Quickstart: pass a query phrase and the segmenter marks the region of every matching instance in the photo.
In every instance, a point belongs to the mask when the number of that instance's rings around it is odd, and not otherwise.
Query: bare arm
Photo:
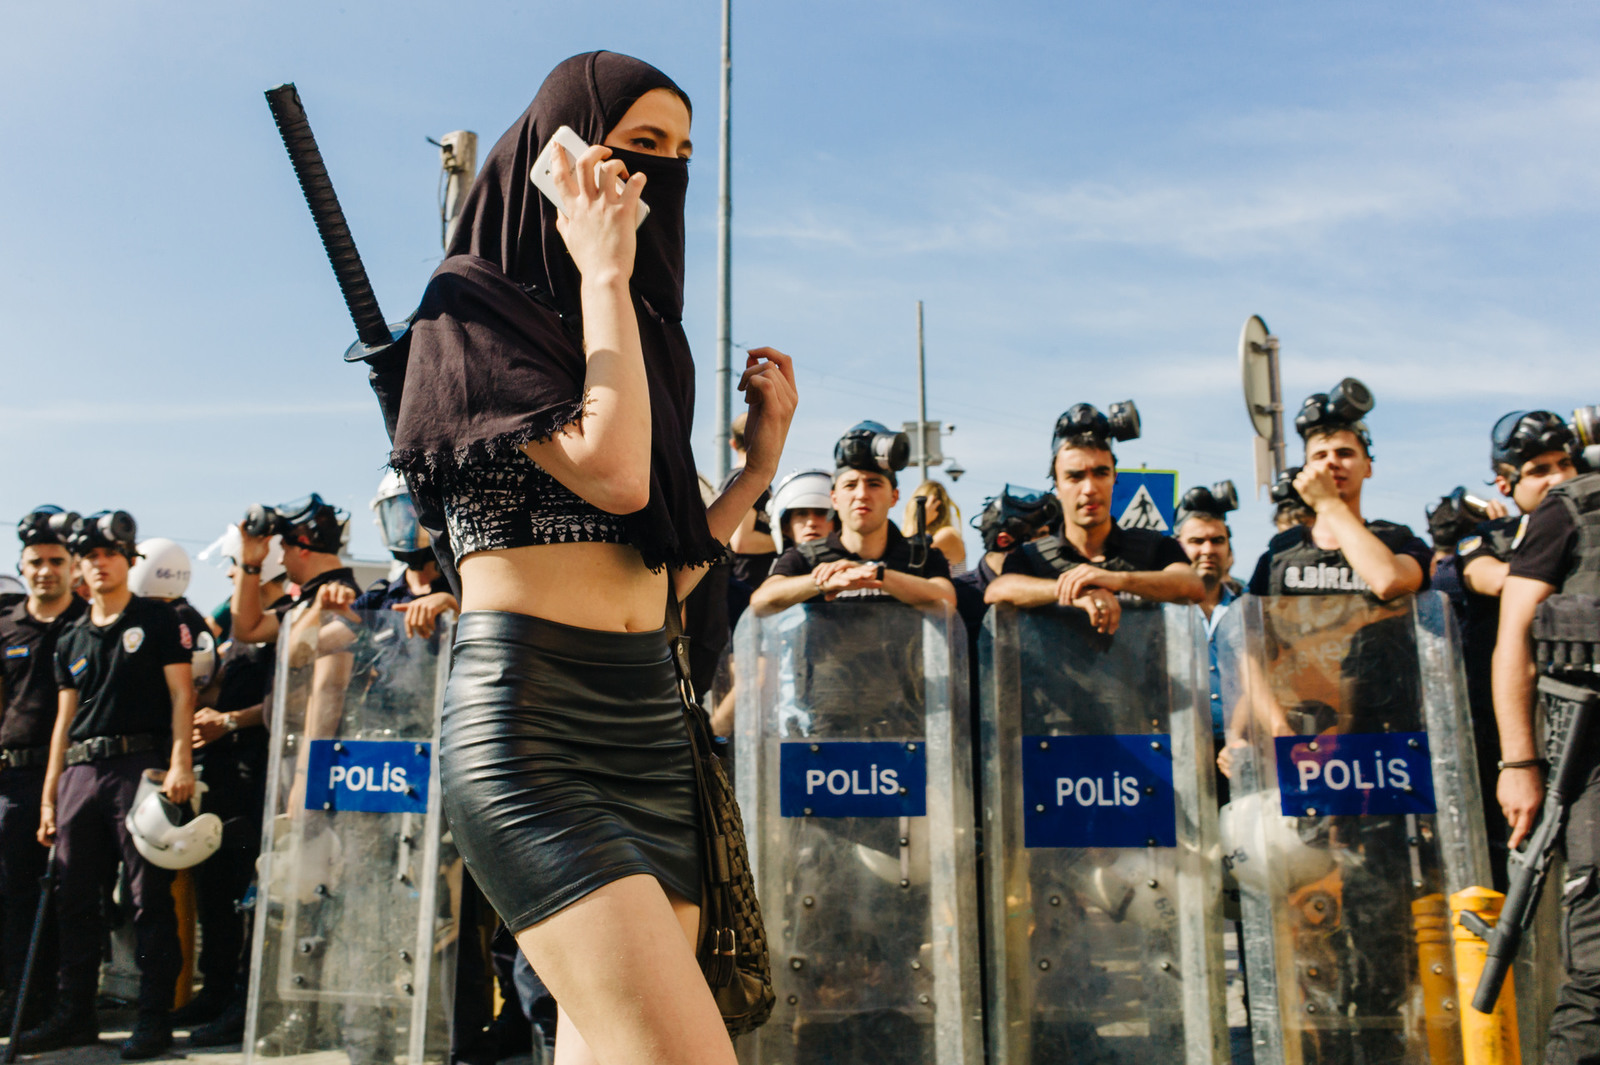
[[[1007,603],[1023,608],[1033,608],[1057,604],[1056,580],[1040,578],[1018,573],[998,575],[985,589],[985,604]]]
[[[47,846],[54,842],[56,830],[56,803],[59,779],[65,767],[66,750],[69,744],[69,731],[78,707],[78,694],[75,689],[61,688],[58,695],[58,713],[52,732],[49,754],[41,799],[41,819],[36,838],[40,844]]]
[[[1532,654],[1531,628],[1538,605],[1555,592],[1555,587],[1542,581],[1520,577],[1507,577],[1502,591],[1499,627],[1492,662],[1492,683],[1494,707],[1504,762],[1526,761],[1538,756],[1534,730],[1535,665]],[[1501,770],[1496,794],[1511,828],[1510,846],[1516,847],[1531,829],[1543,799],[1544,788],[1540,767]]]
[[[260,589],[259,568],[266,559],[271,539],[248,535],[242,521],[239,525],[241,540],[240,565],[234,569],[234,587],[230,602],[234,638],[245,642],[256,643],[271,642],[277,638],[279,624],[277,615],[264,612]],[[258,568],[258,574],[245,573],[242,568],[245,564]]]
[[[770,576],[751,594],[750,607],[759,616],[769,616],[821,595],[822,591],[809,573],[795,576]]]
[[[1319,520],[1326,520],[1333,530],[1340,549],[1350,564],[1380,600],[1386,601],[1420,590],[1424,576],[1421,566],[1411,557],[1394,553],[1339,499],[1318,513]]]
[[[940,529],[933,534],[933,546],[940,550],[952,565],[965,563],[966,557],[964,542],[959,532],[952,527],[945,527]]]
[[[169,800],[176,804],[187,802],[193,794],[194,782],[192,755],[192,743],[194,712],[194,695],[191,664],[187,662],[164,665],[163,670],[172,706],[171,718],[172,746],[169,763],[162,790]]]
[[[1500,597],[1509,573],[1509,562],[1484,555],[1472,560],[1461,572],[1463,582],[1469,591],[1485,596]]]
[[[1113,571],[1090,565],[1079,565],[1070,570],[1058,580],[1057,594],[1060,601],[1073,601],[1085,594],[1089,588],[1098,587],[1114,592],[1126,592],[1157,602],[1198,603],[1204,599],[1204,583],[1187,562],[1173,562],[1160,571]]]

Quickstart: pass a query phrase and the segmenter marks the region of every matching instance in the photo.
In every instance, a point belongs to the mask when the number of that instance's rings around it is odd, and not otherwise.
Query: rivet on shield
[[[1062,901],[1060,895],[1053,895],[1049,897],[1049,904],[1054,907],[1059,907]]]
[[[1431,966],[1431,971],[1437,975],[1444,973],[1444,967],[1440,963],[1436,963]]]
[[[1413,847],[1419,846],[1420,842],[1419,838],[1415,836],[1407,836],[1407,845]]]
[[[798,1001],[798,997],[792,994],[787,997],[787,1003],[790,1005],[795,1005]]]
[[[815,743],[810,744],[809,748],[812,753],[818,753],[820,750],[820,745]]]
[[[293,978],[293,983],[297,986],[304,986],[306,982],[305,977],[302,975],[296,974]]]
[[[425,746],[421,743],[414,744],[414,753],[419,756],[424,755],[425,751]]]
[[[803,968],[803,960],[797,957],[791,959],[790,965],[792,970],[796,970],[797,971]]]
[[[1448,1012],[1454,1010],[1456,1005],[1451,1001],[1447,1000],[1443,1002],[1443,1009]]]
[[[1042,971],[1048,971],[1051,967],[1048,959],[1041,959],[1038,963],[1038,968]]]
[[[299,945],[299,951],[303,954],[308,954],[312,952],[313,948],[312,943],[308,941],[302,941]]]
[[[1151,837],[1147,839],[1147,847],[1155,847],[1159,845],[1157,838]]]
[[[904,836],[898,838],[898,845],[901,847],[909,847],[909,838]]]
[[[1401,790],[1409,794],[1414,790],[1413,786],[1409,784],[1402,785]]]
[[[1307,968],[1307,975],[1312,978],[1316,978],[1319,974],[1318,967],[1312,966]]]
[[[1407,746],[1412,749],[1417,749],[1419,745],[1418,741],[1414,738],[1409,738],[1407,741]]]
[[[807,807],[803,809],[803,816],[811,816],[813,812],[812,808]]]
[[[343,752],[344,748],[343,744],[338,741],[333,742],[333,750],[336,752]]]
[[[907,743],[906,748],[909,751],[914,751],[917,749],[917,745],[914,743]]]
[[[900,882],[900,887],[904,889],[909,888],[910,884],[909,879],[902,879]]]
[[[410,953],[407,951],[403,950],[399,952],[399,959],[405,963],[410,963],[412,959]]]
[[[331,801],[325,801],[322,805],[322,809],[325,811],[331,811],[333,807]]]
[[[1151,878],[1147,880],[1147,887],[1154,889],[1158,886],[1158,882],[1156,878]]]
[[[1047,740],[1041,740],[1039,743],[1039,749],[1048,749],[1049,744]]]
[[[920,970],[922,967],[922,963],[918,960],[913,960],[911,963],[911,968],[914,970]]]
[[[1045,812],[1045,806],[1042,804],[1036,804],[1035,808],[1036,812],[1041,813]]]
[[[314,894],[325,897],[329,894],[327,887],[323,884],[317,884],[314,889]]]
[[[1143,788],[1146,795],[1154,795],[1156,788],[1152,785],[1147,785]]]
[[[1306,815],[1313,817],[1317,816],[1317,812],[1316,808],[1312,807],[1307,807],[1306,811]]]
[[[413,985],[409,983],[404,983],[401,987],[402,992],[407,995],[413,994]]]
[[[1167,972],[1171,970],[1172,966],[1171,962],[1167,960],[1163,960],[1158,967],[1164,972]]]
[[[927,995],[920,995],[919,998],[919,1003],[923,1005],[929,1005],[931,1001],[930,997]]]
[[[1319,1011],[1315,1003],[1308,1003],[1306,1006],[1306,1011],[1313,1014]]]
[[[814,897],[808,895],[808,896],[803,897],[802,902],[803,906],[809,908],[815,905]]]
[[[1309,750],[1314,752],[1319,750],[1318,742],[1314,740],[1309,742],[1307,746]]]
[[[1152,750],[1159,751],[1161,748],[1159,741],[1151,741],[1150,746]]]
[[[899,790],[899,795],[904,796],[908,794],[908,789],[902,786]]]

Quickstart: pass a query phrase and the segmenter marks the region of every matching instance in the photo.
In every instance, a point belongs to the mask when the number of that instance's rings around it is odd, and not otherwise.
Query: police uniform
[[[59,636],[88,610],[83,600],[69,592],[65,609],[49,622],[40,622],[28,612],[26,595],[0,599],[0,684],[4,700],[0,707],[0,896],[4,901],[3,937],[0,941],[0,981],[14,992],[20,985],[39,895],[39,881],[45,870],[47,850],[36,842],[42,791],[58,701],[53,658]],[[47,953],[37,964],[38,971],[49,972],[55,960],[55,942],[49,937],[40,946]],[[35,981],[35,989],[47,982]]]
[[[1260,559],[1248,585],[1249,593],[1260,596],[1355,594],[1369,592],[1369,586],[1349,563],[1340,549],[1322,549],[1314,543],[1310,526],[1295,526],[1274,536]],[[1423,576],[1421,591],[1429,587],[1431,549],[1406,526],[1384,521],[1367,521],[1365,526],[1396,556],[1409,556],[1419,563]]]
[[[172,703],[164,672],[165,666],[190,663],[190,650],[182,645],[179,620],[170,605],[136,596],[110,625],[97,625],[87,613],[60,634],[55,653],[56,683],[78,693],[79,705],[70,727],[66,763],[57,785],[56,812],[59,880],[56,893],[60,931],[59,988],[62,1000],[76,1008],[93,1008],[104,930],[100,907],[102,885],[113,876],[119,857],[126,867],[131,888],[140,975],[139,1012],[164,1016],[171,1008],[181,964],[172,892],[173,873],[147,862],[136,850],[125,822],[146,769],[166,770],[173,741],[171,730]]]
[[[1127,572],[1158,572],[1175,563],[1188,564],[1188,558],[1181,545],[1171,537],[1149,529],[1125,529],[1113,523],[1102,547],[1103,559],[1095,560],[1085,557],[1059,532],[1024,543],[1008,556],[1002,572],[1008,574],[1018,573],[1045,579],[1052,579],[1079,565],[1088,564],[1110,571]]]
[[[1600,736],[1590,732],[1585,751],[1590,766],[1581,790],[1568,810],[1564,839],[1568,875],[1563,888],[1563,953],[1567,970],[1552,1016],[1545,1060],[1550,1065],[1600,1059]],[[1600,596],[1600,474],[1590,473],[1551,488],[1533,514],[1508,566],[1510,576],[1537,580],[1556,587],[1559,594]]]
[[[1509,827],[1495,794],[1501,750],[1492,694],[1492,657],[1497,638],[1500,609],[1500,597],[1475,593],[1464,586],[1465,612],[1462,622],[1462,645],[1483,797],[1485,823],[1491,854],[1495,890],[1506,891]],[[1474,532],[1457,545],[1456,569],[1463,574],[1470,564],[1481,557],[1507,562],[1526,530],[1529,515],[1509,516],[1478,524]]]
[[[925,578],[950,578],[949,564],[940,550],[929,545],[922,551],[913,551],[913,542],[904,536],[892,520],[886,524],[887,541],[884,553],[880,559],[867,560],[846,549],[837,530],[824,539],[794,545],[781,554],[773,564],[770,577],[808,576],[817,566],[833,561],[844,560],[882,563],[887,569]],[[894,599],[886,590],[864,588],[841,591],[835,599]]]

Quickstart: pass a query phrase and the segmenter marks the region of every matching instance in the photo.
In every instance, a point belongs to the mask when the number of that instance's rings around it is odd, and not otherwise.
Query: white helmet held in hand
[[[792,473],[784,478],[773,492],[768,505],[772,535],[780,553],[794,545],[786,543],[784,518],[787,511],[799,509],[815,509],[827,511],[832,520],[834,515],[831,493],[833,477],[823,470],[808,470]]]
[[[158,867],[173,870],[186,869],[199,864],[219,849],[222,837],[222,820],[215,814],[199,813],[200,797],[207,787],[197,780],[193,798],[185,805],[174,804],[161,793],[165,771],[150,769],[141,778],[132,809],[126,819],[126,826],[140,855]]]
[[[220,564],[237,561],[242,551],[242,541],[237,526],[229,525],[219,538],[199,553],[198,558],[203,561],[216,561]],[[260,582],[264,584],[282,578],[286,572],[283,562],[283,550],[280,536],[272,536],[267,556],[262,565]]]
[[[167,600],[180,598],[185,594],[191,578],[191,564],[187,551],[174,541],[164,538],[152,538],[137,544],[139,558],[131,568],[128,577],[128,587],[132,593],[139,596]]]

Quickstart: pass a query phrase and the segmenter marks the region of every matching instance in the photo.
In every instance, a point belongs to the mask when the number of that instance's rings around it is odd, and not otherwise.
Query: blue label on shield
[[[305,801],[306,809],[384,813],[426,813],[430,773],[430,744],[402,741],[312,740],[309,747]]]
[[[926,814],[926,759],[924,742],[844,741],[818,742],[784,742],[780,749],[780,812],[782,817],[920,817]]]
[[[1365,733],[1278,737],[1275,741],[1282,812],[1285,816],[1431,814],[1436,810],[1427,733],[1409,732],[1405,733]]]
[[[1176,839],[1171,742],[1168,734],[1099,736],[1027,736],[1022,741],[1022,789],[1024,805],[1024,846],[1030,848],[1059,848],[1176,846]]]

